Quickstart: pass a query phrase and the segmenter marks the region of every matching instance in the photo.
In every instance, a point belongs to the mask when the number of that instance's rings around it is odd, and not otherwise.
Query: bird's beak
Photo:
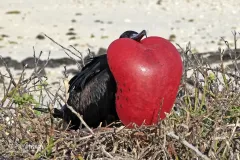
[[[130,38],[136,41],[140,42],[143,37],[146,36],[147,38],[147,35],[146,30],[144,30],[142,31],[133,37]]]

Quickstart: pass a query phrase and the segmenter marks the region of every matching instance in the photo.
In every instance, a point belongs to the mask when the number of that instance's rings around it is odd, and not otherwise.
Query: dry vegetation
[[[158,125],[149,127],[143,126],[132,130],[124,128],[123,126],[117,127],[90,129],[80,129],[77,131],[67,131],[62,129],[61,122],[52,118],[51,114],[41,114],[33,110],[33,106],[46,106],[51,110],[55,105],[59,103],[63,104],[66,100],[66,86],[60,85],[56,92],[51,92],[47,79],[44,75],[39,74],[43,68],[38,68],[38,59],[41,57],[36,57],[36,66],[31,77],[24,77],[24,68],[20,78],[17,82],[4,61],[8,74],[4,75],[0,74],[1,83],[4,87],[4,97],[1,98],[0,105],[0,158],[13,159],[25,158],[30,159],[140,159],[227,159],[240,159],[240,100],[239,83],[240,73],[237,64],[237,35],[234,31],[235,48],[231,49],[226,40],[227,51],[219,49],[219,55],[221,58],[225,54],[229,54],[232,58],[232,62],[235,66],[233,70],[230,70],[221,63],[218,68],[213,68],[202,59],[191,53],[190,44],[181,53],[184,60],[184,73],[176,102],[175,107],[165,120],[160,121]],[[65,85],[67,84],[67,73],[63,77],[63,81]],[[69,56],[73,51],[64,49]],[[45,98],[49,99],[46,104],[42,104]],[[191,76],[187,76],[187,72],[192,72]],[[189,90],[189,84],[193,85]]]

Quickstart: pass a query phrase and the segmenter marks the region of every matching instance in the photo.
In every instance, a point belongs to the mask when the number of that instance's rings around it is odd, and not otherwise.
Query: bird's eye
[[[134,33],[130,35],[131,40],[132,39],[134,38],[139,34],[136,33]]]

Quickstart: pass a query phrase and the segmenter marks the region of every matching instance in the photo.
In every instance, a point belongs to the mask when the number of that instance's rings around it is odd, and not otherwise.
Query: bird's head
[[[146,36],[147,38],[147,35],[146,30],[143,30],[139,33],[136,32],[131,30],[127,30],[129,31],[125,31],[125,32],[121,34],[119,38],[129,38],[134,40],[140,42],[143,37]]]

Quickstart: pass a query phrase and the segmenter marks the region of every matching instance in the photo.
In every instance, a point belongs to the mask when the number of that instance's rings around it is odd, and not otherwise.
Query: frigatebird
[[[115,95],[117,88],[116,83],[112,74],[109,68],[106,54],[98,56],[96,56],[90,59],[90,61],[82,68],[80,72],[73,77],[69,82],[69,97],[67,101],[67,104],[72,107],[75,111],[79,113],[88,126],[94,128],[98,127],[101,122],[103,122],[102,126],[105,126],[119,119],[115,107]],[[60,109],[54,108],[53,115],[54,118],[59,118],[63,119],[65,123],[70,124],[69,129],[77,130],[80,126],[81,122],[79,118],[66,106],[68,105],[63,105]],[[134,40],[139,41],[146,35],[146,31],[144,30],[139,33],[129,30],[121,34],[119,38],[130,38]],[[44,112],[48,112],[43,110],[43,108],[33,108],[36,110]]]

